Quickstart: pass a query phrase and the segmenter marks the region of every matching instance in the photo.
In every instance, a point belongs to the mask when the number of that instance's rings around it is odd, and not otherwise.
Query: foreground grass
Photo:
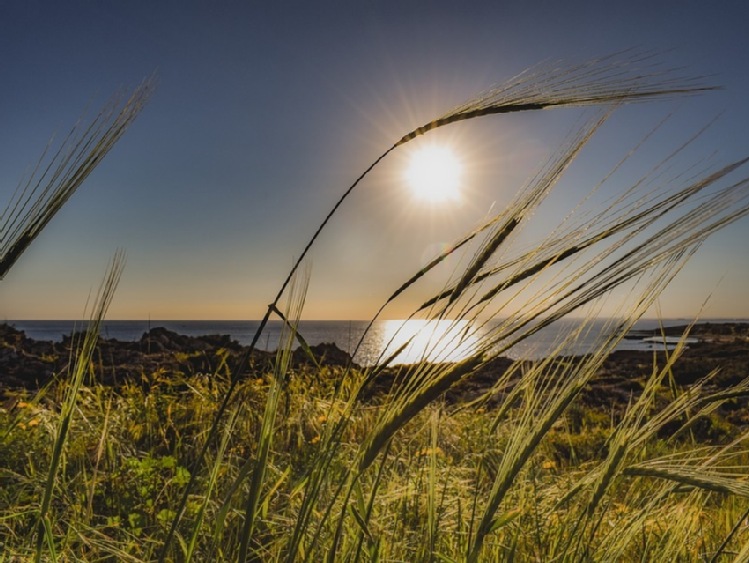
[[[352,561],[688,561],[749,560],[747,457],[742,433],[723,433],[717,442],[696,439],[693,430],[726,402],[747,400],[749,378],[727,387],[713,385],[715,372],[681,390],[673,386],[672,368],[682,348],[653,363],[636,396],[613,416],[585,408],[579,400],[608,355],[710,235],[749,214],[749,177],[734,177],[749,158],[688,174],[660,172],[700,135],[696,133],[642,177],[625,180],[623,191],[599,208],[585,210],[586,198],[529,246],[517,240],[560,178],[619,104],[700,93],[712,89],[653,69],[645,56],[618,61],[610,58],[562,69],[552,66],[525,73],[401,137],[347,188],[307,243],[261,322],[247,353],[229,368],[218,350],[218,374],[168,377],[155,372],[115,389],[85,381],[92,359],[95,327],[70,365],[73,377],[16,400],[0,411],[0,531],[2,560],[121,561],[165,560]],[[469,357],[455,364],[418,363],[389,381],[375,368],[363,372],[318,366],[299,373],[289,362],[300,318],[309,274],[300,267],[322,230],[355,188],[391,151],[436,128],[491,115],[602,104],[610,108],[582,123],[517,193],[515,199],[398,285],[373,318],[453,255],[460,259],[445,285],[414,311],[411,318],[481,324],[497,318]],[[495,377],[483,400],[445,405],[444,393],[472,380],[481,368],[543,328],[574,313],[588,320],[565,337],[568,343],[585,337],[605,301],[615,293],[615,321],[601,333],[596,351],[576,361],[516,363]],[[252,351],[272,314],[284,320],[287,331],[274,365],[245,377]],[[97,320],[104,317],[119,271],[116,263],[95,306]],[[440,350],[460,349],[472,329],[433,343]],[[620,162],[589,194],[619,172]]]
[[[417,413],[393,438],[372,471],[361,472],[345,504],[338,490],[351,480],[351,466],[389,405],[378,397],[351,408],[346,389],[336,389],[343,379],[354,389],[360,374],[324,366],[290,374],[280,392],[272,442],[249,550],[258,560],[287,560],[294,526],[299,519],[312,470],[322,457],[330,455],[296,559],[320,560],[336,537],[341,560],[465,560],[496,479],[520,434],[527,437],[529,394],[503,413],[477,405],[449,405],[437,402]],[[480,560],[685,560],[732,560],[749,538],[743,519],[749,507],[745,485],[747,457],[738,434],[723,445],[695,444],[687,431],[675,439],[643,431],[679,400],[663,401],[670,391],[660,388],[641,412],[636,401],[616,426],[600,412],[573,410],[558,419],[524,460],[503,498],[479,553]],[[49,519],[59,560],[153,560],[175,516],[174,509],[194,466],[209,426],[229,383],[229,375],[164,377],[149,373],[149,385],[129,384],[117,389],[95,385],[81,387],[56,482]],[[210,451],[214,460],[197,478],[170,558],[204,560],[235,559],[242,536],[244,505],[251,484],[243,477],[261,442],[262,414],[275,379],[270,373],[240,383],[240,400],[224,424],[221,441]],[[39,501],[45,489],[67,383],[61,382],[31,396],[20,396],[0,412],[3,435],[0,444],[0,525],[5,560],[32,558]],[[610,458],[622,442],[628,450],[614,468]],[[593,503],[603,476],[609,471],[608,483]],[[337,426],[335,446],[330,445],[330,429]],[[348,409],[346,425],[337,424]],[[655,370],[650,384],[659,385]],[[325,519],[325,510],[339,517]]]

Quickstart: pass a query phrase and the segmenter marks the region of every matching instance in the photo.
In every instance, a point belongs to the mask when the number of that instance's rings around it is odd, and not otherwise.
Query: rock
[[[156,326],[135,342],[122,342],[112,339],[99,338],[94,367],[98,381],[108,385],[120,385],[130,380],[145,386],[158,373],[161,378],[176,374],[190,375],[215,373],[225,361],[232,370],[249,350],[226,335],[212,335],[196,337],[182,335]],[[731,323],[726,324],[707,324],[693,327],[692,333],[699,341],[687,347],[671,371],[675,384],[686,388],[716,369],[720,370],[711,384],[720,389],[733,385],[749,376],[749,324]],[[61,342],[37,341],[28,338],[25,333],[5,324],[0,324],[0,399],[6,389],[18,388],[37,389],[56,376],[66,378],[69,360],[81,335],[66,336]],[[643,382],[652,372],[654,358],[659,366],[666,365],[667,357],[664,352],[632,351],[614,351],[604,362],[597,375],[581,394],[580,401],[590,408],[620,410],[642,393]],[[495,358],[481,366],[479,370],[448,391],[445,398],[450,402],[459,402],[481,396],[514,362],[505,358]],[[357,368],[349,354],[330,342],[311,346],[314,361],[301,349],[294,350],[291,364],[296,368],[318,364]],[[407,367],[396,366],[382,371],[362,394],[367,400],[384,395],[407,373]],[[243,375],[267,371],[274,361],[275,353],[256,350],[242,365]],[[735,420],[749,423],[745,399],[732,406]],[[503,400],[504,391],[489,401],[495,403]],[[681,334],[683,327],[668,329],[675,334]],[[580,361],[575,358],[566,358],[562,361]]]
[[[310,346],[310,350],[317,364],[321,364],[340,367],[355,366],[349,353],[339,348],[333,343],[321,343],[316,345]],[[314,363],[309,354],[300,347],[293,352],[292,361],[293,365],[297,366],[310,365]]]
[[[242,346],[228,335],[210,335],[194,337],[179,334],[161,327],[154,327],[136,342],[121,342],[114,339],[99,338],[94,369],[99,382],[109,385],[120,385],[130,380],[142,384],[156,373],[167,377],[171,374],[195,375],[215,373],[225,360],[230,369],[235,369],[244,355],[248,353],[248,347]],[[25,333],[5,324],[0,324],[0,396],[7,389],[17,388],[36,389],[45,384],[57,375],[65,376],[71,355],[82,341],[83,333],[63,336],[62,342],[38,341],[27,338]],[[352,365],[350,355],[329,342],[311,347],[318,363],[339,366]],[[243,365],[244,373],[268,370],[275,353],[255,350]],[[312,364],[310,358],[298,349],[293,356],[294,366]]]

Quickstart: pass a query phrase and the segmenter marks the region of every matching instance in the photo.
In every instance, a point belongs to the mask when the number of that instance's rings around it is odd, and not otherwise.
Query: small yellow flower
[[[317,421],[320,424],[325,424],[327,421],[327,416],[324,414],[318,416]]]
[[[310,440],[310,444],[317,444],[319,441],[320,443],[320,437],[321,436],[317,435]]]
[[[20,401],[16,404],[17,408],[28,408],[32,406],[28,403],[23,401]]]
[[[30,427],[34,427],[40,424],[40,419],[37,417],[34,418],[28,422],[27,426]]]
[[[555,469],[557,468],[557,464],[555,461],[551,460],[547,460],[542,463],[542,468],[548,470]]]

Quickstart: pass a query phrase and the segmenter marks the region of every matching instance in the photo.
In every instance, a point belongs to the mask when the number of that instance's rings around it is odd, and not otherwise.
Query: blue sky
[[[403,134],[529,66],[552,58],[579,62],[627,49],[658,52],[663,64],[725,88],[697,98],[626,107],[616,113],[570,175],[569,200],[576,200],[667,113],[675,115],[645,157],[664,155],[715,116],[721,117],[694,149],[723,163],[749,155],[749,37],[744,28],[749,12],[744,2],[394,2],[169,2],[72,0],[67,2],[0,0],[0,124],[0,202],[4,205],[54,133],[64,133],[88,107],[99,107],[117,88],[130,88],[156,71],[159,89],[130,130],[0,283],[0,319],[78,318],[117,247],[127,250],[127,266],[108,317],[127,319],[258,319],[311,234],[344,189],[369,163]],[[434,141],[450,144],[463,162],[465,183],[460,205],[428,206],[410,197],[402,179],[408,153],[394,153],[347,203],[315,248],[306,318],[369,318],[386,296],[442,244],[449,243],[482,220],[491,206],[507,204],[521,184],[580,118],[581,109],[482,119],[434,133]],[[743,220],[711,238],[662,297],[660,315],[692,317],[711,293],[704,317],[749,317],[749,221]]]

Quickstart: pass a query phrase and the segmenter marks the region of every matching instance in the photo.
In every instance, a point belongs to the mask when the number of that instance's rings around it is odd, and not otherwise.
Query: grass
[[[13,196],[0,215],[0,280],[4,277],[24,252],[117,142],[140,113],[155,89],[155,78],[147,79],[127,97],[122,94],[115,95],[88,124],[81,120],[74,125],[60,144],[56,148],[51,141],[29,176],[19,184]]]
[[[337,423],[349,405],[336,387],[343,370],[322,367],[322,373],[295,373],[284,387],[279,401],[274,375],[240,382],[241,401],[222,427],[214,463],[201,475],[189,501],[171,560],[235,560],[245,537],[248,549],[260,560],[288,560],[293,529],[306,502],[312,504],[294,559],[320,560],[338,533],[339,557],[386,560],[463,560],[473,545],[482,560],[548,560],[605,559],[618,552],[626,559],[658,560],[667,541],[671,560],[694,560],[713,555],[737,525],[724,550],[736,553],[749,538],[741,522],[748,507],[745,478],[748,460],[742,435],[725,445],[699,445],[687,438],[671,441],[633,424],[613,427],[605,417],[577,431],[568,429],[564,414],[548,429],[532,416],[574,395],[573,383],[541,377],[542,370],[523,373],[521,400],[504,412],[435,402],[414,416],[397,432],[371,470],[360,473],[347,499],[340,484],[352,482],[352,467],[371,428],[390,408],[385,398],[359,405],[343,431]],[[157,377],[149,392],[134,384],[115,389],[94,384],[81,387],[66,441],[64,468],[55,473],[55,499],[47,516],[58,560],[153,560],[158,552],[211,421],[230,383],[226,377],[187,376],[183,379]],[[3,428],[14,428],[3,436],[2,534],[5,554],[30,560],[38,508],[53,461],[52,444],[60,424],[59,398],[69,391],[63,381],[2,412]],[[259,459],[265,459],[263,484],[253,498],[253,534],[244,533],[250,484],[242,478],[249,459],[254,473]],[[564,454],[566,442],[577,439],[584,443],[598,433],[608,445],[581,461]],[[336,455],[329,458],[312,494],[310,469],[333,449],[329,436],[334,435]],[[278,408],[267,448],[268,417],[262,414],[270,398]],[[631,436],[624,456],[615,446],[618,427]],[[638,423],[670,418],[666,404]],[[544,384],[565,388],[557,397],[543,392]]]
[[[66,442],[78,394],[93,357],[101,324],[115,291],[124,263],[124,256],[118,253],[114,258],[108,275],[99,291],[90,325],[76,355],[76,361],[65,389],[65,394],[61,406],[59,420],[45,486],[38,518],[35,562],[41,561],[44,544],[54,554],[54,536],[48,514],[62,460],[63,449]]]
[[[687,388],[670,385],[684,343],[645,373],[641,391],[615,419],[583,405],[579,396],[595,379],[603,361],[710,234],[749,213],[747,178],[732,179],[746,159],[691,176],[664,172],[693,138],[601,209],[564,217],[530,250],[515,241],[568,168],[619,104],[703,92],[711,88],[649,68],[649,58],[620,56],[574,67],[534,69],[401,137],[346,190],[309,241],[272,302],[253,341],[254,348],[271,314],[285,320],[286,337],[270,370],[249,369],[249,353],[230,367],[222,356],[215,375],[152,375],[148,392],[134,380],[113,389],[85,379],[92,352],[90,336],[72,362],[70,373],[32,396],[20,395],[2,411],[0,521],[3,560],[213,561],[636,561],[744,561],[749,550],[746,436],[735,428],[724,441],[696,441],[690,429],[726,402],[747,400],[749,380],[716,390],[713,373]],[[323,229],[364,177],[393,150],[428,131],[457,122],[496,114],[605,103],[606,108],[575,132],[509,205],[400,284],[373,318],[457,253],[464,259],[446,286],[415,310],[412,318],[473,322],[434,345],[458,348],[475,325],[488,329],[474,355],[454,364],[420,361],[389,380],[382,375],[392,356],[369,368],[292,367],[290,349],[296,340],[309,352],[298,330],[309,274],[299,269]],[[600,337],[596,351],[572,361],[515,362],[475,399],[447,404],[444,392],[473,379],[482,367],[544,327],[575,312],[588,319],[559,342],[559,347],[588,335],[603,301],[623,287],[625,298],[615,293],[619,316]],[[121,260],[115,259],[93,319],[101,319],[115,287]]]

